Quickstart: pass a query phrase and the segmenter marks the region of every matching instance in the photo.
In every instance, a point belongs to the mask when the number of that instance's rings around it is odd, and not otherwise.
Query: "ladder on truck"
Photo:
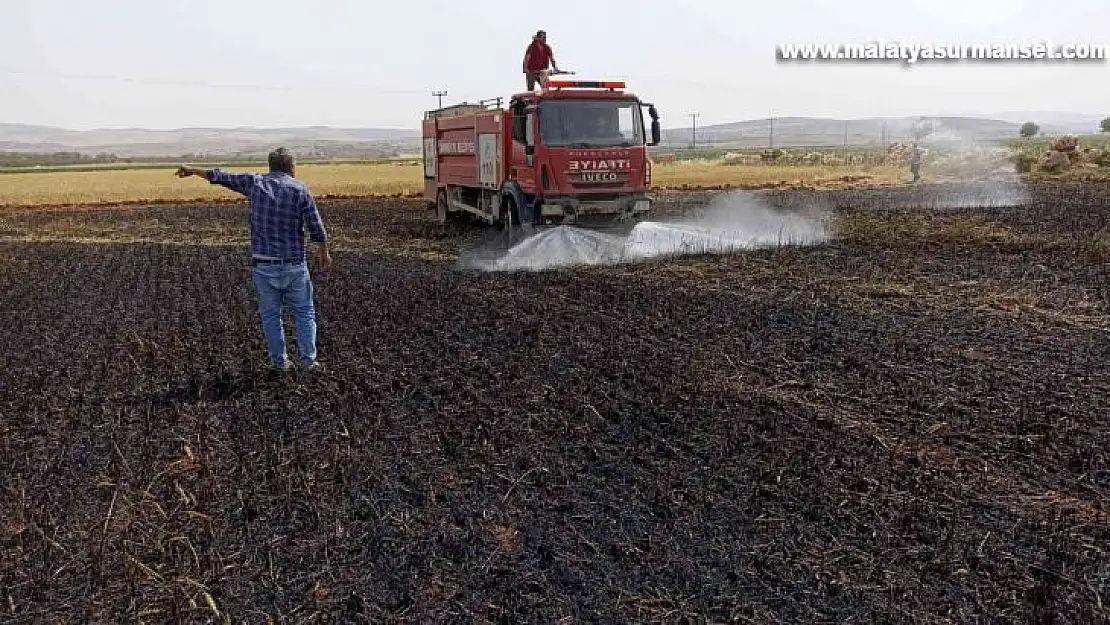
[[[501,108],[503,100],[502,96],[488,99],[481,100],[477,103],[470,103],[466,102],[426,111],[424,120],[452,117],[478,112],[492,110]]]

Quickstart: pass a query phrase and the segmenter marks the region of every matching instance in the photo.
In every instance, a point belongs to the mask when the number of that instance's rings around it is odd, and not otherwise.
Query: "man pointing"
[[[546,85],[548,77],[548,69],[549,65],[557,72],[559,72],[552,50],[546,42],[546,34],[545,30],[539,30],[534,37],[532,42],[527,49],[524,59],[523,68],[526,78],[527,90],[532,92],[537,82],[542,87]]]
[[[294,178],[295,166],[293,156],[282,147],[269,153],[269,173],[265,175],[253,173],[231,173],[216,169],[205,170],[183,166],[175,173],[179,177],[197,176],[249,197],[251,248],[254,280],[258,293],[261,322],[273,366],[280,370],[292,368],[287,358],[282,319],[283,305],[289,305],[294,316],[297,341],[303,366],[309,369],[318,369],[316,345],[316,328],[312,281],[309,273],[304,242],[304,229],[308,230],[311,239],[319,244],[320,268],[329,269],[332,265],[325,228],[313,196],[305,184]]]

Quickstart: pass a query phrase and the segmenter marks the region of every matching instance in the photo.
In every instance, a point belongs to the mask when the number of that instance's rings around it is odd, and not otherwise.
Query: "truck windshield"
[[[595,147],[629,147],[644,144],[642,117],[638,101],[604,100],[559,100],[541,101],[539,112],[540,124],[540,137],[542,144],[547,146],[584,148]]]

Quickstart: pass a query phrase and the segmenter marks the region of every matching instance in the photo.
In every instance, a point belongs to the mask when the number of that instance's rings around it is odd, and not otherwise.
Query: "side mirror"
[[[649,115],[652,119],[651,128],[652,139],[648,146],[658,146],[661,141],[661,131],[658,113],[654,105],[649,104],[648,109]]]

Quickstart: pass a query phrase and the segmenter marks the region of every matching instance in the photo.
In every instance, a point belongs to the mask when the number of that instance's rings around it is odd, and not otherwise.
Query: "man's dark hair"
[[[294,159],[291,153],[285,147],[279,147],[270,153],[268,157],[269,168],[271,172],[280,172],[288,174],[292,174],[294,170]]]

